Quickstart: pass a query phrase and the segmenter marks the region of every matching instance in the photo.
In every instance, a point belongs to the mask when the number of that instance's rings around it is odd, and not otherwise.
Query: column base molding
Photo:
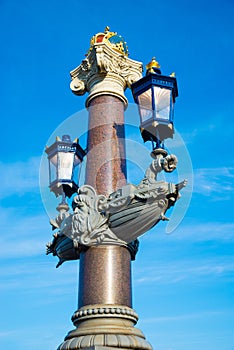
[[[85,348],[82,350],[116,350],[116,347],[98,346],[93,346],[91,347]],[[128,350],[129,348],[119,348],[117,349],[124,350]]]
[[[84,307],[75,312],[72,318],[74,323],[77,328],[69,332],[64,341],[58,348],[57,350],[76,350],[80,349],[85,350],[105,350],[110,349],[114,350],[118,349],[127,350],[131,349],[144,350],[152,350],[151,345],[147,342],[143,333],[133,325],[137,322],[137,316],[134,310],[126,306],[108,305],[89,305],[88,307]]]
[[[98,346],[93,346],[91,347],[85,348],[82,350],[116,350],[116,347]],[[128,350],[128,348],[121,348],[121,350]]]

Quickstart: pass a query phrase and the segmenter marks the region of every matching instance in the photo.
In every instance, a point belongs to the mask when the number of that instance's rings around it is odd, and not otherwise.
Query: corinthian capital
[[[120,98],[127,106],[127,100],[124,94],[124,90],[128,87],[130,87],[132,83],[138,80],[142,77],[142,63],[128,58],[127,56],[116,51],[105,43],[94,43],[87,56],[77,68],[70,72],[72,80],[70,86],[74,94],[78,95],[82,95],[87,92],[90,93],[85,105],[88,106],[91,100],[95,97],[108,94]]]

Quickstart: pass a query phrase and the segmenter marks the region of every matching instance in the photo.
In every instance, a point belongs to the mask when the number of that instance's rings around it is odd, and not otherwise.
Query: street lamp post
[[[148,88],[142,90],[142,63],[129,59],[126,44],[122,37],[108,28],[102,33],[96,34],[91,40],[91,46],[86,57],[78,67],[71,72],[71,89],[77,96],[89,92],[86,104],[89,114],[86,177],[85,184],[78,189],[72,203],[73,213],[64,212],[51,223],[57,230],[53,242],[47,245],[47,252],[58,256],[61,264],[64,260],[80,259],[78,309],[71,318],[76,328],[67,335],[59,350],[91,349],[103,350],[108,349],[135,349],[148,350],[152,349],[141,331],[135,327],[138,317],[132,306],[131,273],[131,260],[135,259],[138,246],[138,237],[160,221],[166,219],[165,212],[177,200],[179,191],[184,184],[173,184],[157,180],[157,174],[163,170],[170,172],[175,169],[177,161],[176,157],[154,149],[152,154],[153,162],[146,171],[144,179],[138,185],[126,184],[126,166],[124,120],[124,111],[127,107],[127,100],[123,91],[131,86],[136,102],[142,103],[141,95],[151,89],[155,98],[158,85],[164,90],[163,79],[160,75],[155,84],[155,78],[148,74],[144,82]],[[144,141],[153,139],[160,147],[162,138],[160,123],[149,129],[147,134],[142,131]],[[176,78],[168,78],[169,83],[165,89],[170,106],[177,93]],[[171,115],[166,106],[168,116],[164,110],[160,115],[153,113],[153,123],[163,118],[163,126],[170,127]],[[145,106],[143,97],[143,107],[139,107],[143,124]],[[153,87],[148,87],[150,81]],[[50,152],[47,151],[51,162]],[[170,135],[164,135],[164,139]]]

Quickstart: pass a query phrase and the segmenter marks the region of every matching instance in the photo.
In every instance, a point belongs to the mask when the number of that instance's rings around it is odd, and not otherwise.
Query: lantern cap
[[[160,67],[159,63],[157,62],[155,57],[153,57],[151,61],[146,65],[146,70],[147,68],[146,74],[152,73],[155,74],[161,74],[161,70],[159,69]]]
[[[65,142],[71,142],[71,140],[70,135],[62,135],[62,141]]]
[[[173,99],[175,103],[175,98],[178,97],[178,90],[176,77],[172,75],[168,76],[160,74],[151,73],[149,72],[143,77],[131,85],[131,89],[133,94],[134,100],[137,104],[139,104],[138,99],[138,95],[139,95],[147,90],[153,86],[158,86],[163,88],[172,89]]]
[[[70,135],[62,135],[62,139],[58,136],[56,136],[55,142],[50,146],[46,146],[45,152],[48,154],[48,157],[52,157],[56,152],[61,151],[66,152],[75,151],[76,155],[79,157],[80,161],[82,161],[87,152],[80,146],[79,142],[79,138],[75,138],[72,142]]]
[[[128,56],[128,49],[127,44],[124,39],[121,35],[117,34],[117,32],[111,32],[109,26],[106,26],[104,32],[100,32],[94,35],[91,39],[89,52],[91,51],[94,45],[94,44],[101,43],[105,43],[114,50],[119,53],[125,55],[123,56]]]

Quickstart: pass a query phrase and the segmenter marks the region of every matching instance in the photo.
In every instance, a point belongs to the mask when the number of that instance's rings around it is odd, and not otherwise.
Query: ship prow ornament
[[[88,246],[103,245],[127,245],[135,240],[157,224],[161,220],[169,220],[165,215],[167,210],[174,205],[180,195],[179,191],[186,186],[186,179],[178,184],[157,180],[158,173],[162,171],[171,172],[176,169],[177,159],[175,155],[168,155],[166,151],[162,149],[156,149],[152,155],[154,159],[145,172],[145,176],[138,185],[131,184],[127,184],[108,196],[98,195],[93,187],[88,185],[84,185],[79,188],[72,202],[73,213],[66,214],[61,222],[61,213],[55,221],[56,222],[60,221],[60,226],[53,242],[48,244],[48,252],[58,256],[62,262],[66,260],[74,259],[78,259],[78,252]],[[65,242],[61,245],[61,241]]]

